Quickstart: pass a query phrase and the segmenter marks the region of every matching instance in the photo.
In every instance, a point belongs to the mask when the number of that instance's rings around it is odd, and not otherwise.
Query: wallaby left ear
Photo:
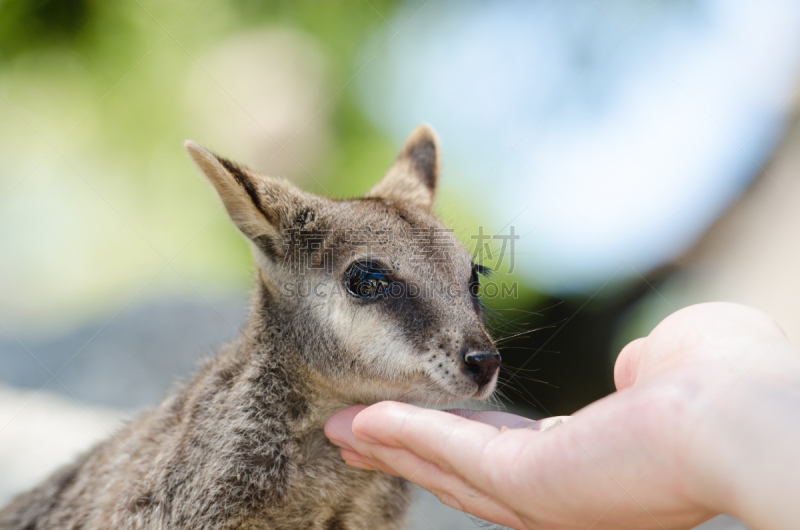
[[[438,140],[436,134],[431,127],[426,124],[420,124],[412,132],[407,139],[399,155],[382,180],[367,193],[366,197],[379,197],[394,201],[403,202],[423,209],[430,210],[433,204],[438,180],[439,164],[439,157]]]
[[[279,259],[283,256],[284,231],[288,228],[305,228],[313,221],[318,199],[301,191],[286,181],[271,178],[258,174],[213,153],[192,141],[187,140],[184,145],[190,156],[216,190],[232,220],[239,230],[257,246],[268,258]]]

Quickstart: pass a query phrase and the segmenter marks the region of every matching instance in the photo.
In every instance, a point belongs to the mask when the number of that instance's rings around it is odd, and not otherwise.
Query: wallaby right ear
[[[425,124],[420,124],[412,132],[406,140],[399,155],[382,180],[367,193],[366,197],[377,197],[404,202],[426,210],[430,210],[434,200],[438,181],[439,163],[439,152],[437,136],[431,127]]]
[[[195,163],[215,188],[230,217],[240,231],[269,256],[273,254],[276,246],[280,244],[283,229],[288,228],[299,211],[306,212],[304,219],[308,217],[310,198],[288,182],[263,176],[213,153],[193,141],[186,140],[183,145]]]

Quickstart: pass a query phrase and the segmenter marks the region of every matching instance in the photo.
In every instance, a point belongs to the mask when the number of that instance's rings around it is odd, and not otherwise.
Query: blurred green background
[[[0,124],[3,169],[0,184],[0,232],[7,253],[1,264],[4,318],[41,328],[48,322],[61,327],[115,308],[117,300],[144,290],[146,296],[196,289],[243,289],[249,287],[250,251],[221,212],[215,195],[190,164],[180,145],[188,137],[269,174],[285,176],[313,191],[341,196],[361,193],[384,172],[397,147],[365,120],[345,86],[355,71],[354,56],[365,36],[383,22],[376,9],[391,9],[387,2],[270,2],[260,6],[247,2],[102,2],[70,1],[4,1],[0,18]]]

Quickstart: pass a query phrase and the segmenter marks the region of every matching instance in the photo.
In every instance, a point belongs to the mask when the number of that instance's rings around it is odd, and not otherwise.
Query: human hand
[[[704,304],[680,310],[663,321],[648,337],[630,343],[616,360],[615,379],[619,391],[585,408],[562,423],[552,419],[535,422],[500,412],[454,413],[422,409],[407,404],[384,402],[368,407],[350,407],[334,415],[326,424],[326,435],[340,447],[343,460],[356,467],[373,468],[404,477],[433,492],[446,504],[484,519],[515,528],[691,528],[722,510],[769,529],[798,526],[797,516],[791,513],[800,482],[789,472],[800,439],[800,360],[772,319],[755,310],[732,304]],[[777,419],[782,452],[773,452]]]

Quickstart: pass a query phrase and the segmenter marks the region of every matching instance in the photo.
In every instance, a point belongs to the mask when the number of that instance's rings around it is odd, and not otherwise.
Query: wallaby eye
[[[469,287],[471,294],[475,297],[479,296],[480,286],[480,279],[479,275],[487,275],[492,271],[488,267],[478,264],[473,264],[469,283]]]
[[[480,281],[479,276],[477,270],[473,268],[470,279],[469,286],[470,291],[472,295],[476,297],[479,295],[480,285]]]
[[[360,261],[350,265],[345,273],[345,283],[348,291],[353,295],[360,298],[371,298],[379,295],[389,289],[391,282],[387,276],[388,271],[380,265],[372,262],[366,262]]]

